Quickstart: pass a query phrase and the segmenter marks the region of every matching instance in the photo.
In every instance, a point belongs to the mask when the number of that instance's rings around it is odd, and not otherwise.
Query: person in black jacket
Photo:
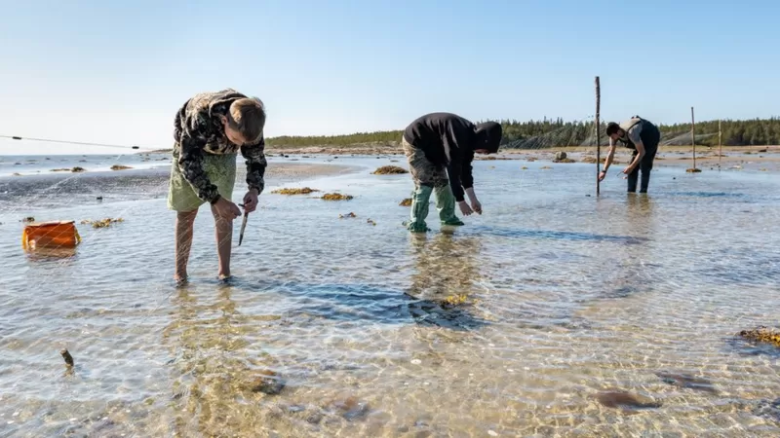
[[[465,224],[455,215],[455,204],[457,203],[462,214],[467,216],[475,212],[482,214],[482,207],[473,189],[472,163],[475,153],[484,154],[497,153],[502,135],[501,125],[494,122],[488,122],[477,125],[459,116],[449,113],[433,113],[422,116],[414,121],[405,129],[402,140],[402,146],[409,163],[415,186],[413,197],[410,221],[406,223],[407,229],[413,232],[425,232],[429,230],[425,222],[431,193],[435,192],[437,210],[442,224],[458,226]],[[465,200],[464,191],[471,202],[471,207]]]

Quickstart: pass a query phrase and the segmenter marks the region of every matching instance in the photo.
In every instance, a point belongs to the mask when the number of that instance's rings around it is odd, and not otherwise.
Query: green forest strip
[[[596,139],[593,122],[565,122],[561,119],[546,119],[541,121],[532,121],[524,122],[505,120],[501,121],[504,134],[502,144],[504,148],[531,149],[572,146],[596,146]],[[729,146],[780,145],[780,118],[773,117],[768,119],[742,120],[723,120],[721,127],[722,145]],[[267,145],[275,147],[340,146],[372,144],[394,144],[401,140],[402,130],[392,131],[362,132],[347,135],[325,136],[281,136],[267,139]],[[661,145],[682,146],[691,144],[691,124],[659,125],[662,135]],[[696,122],[696,145],[715,146],[719,144],[718,121]],[[605,146],[608,142],[605,133],[606,123],[601,124],[601,143]]]

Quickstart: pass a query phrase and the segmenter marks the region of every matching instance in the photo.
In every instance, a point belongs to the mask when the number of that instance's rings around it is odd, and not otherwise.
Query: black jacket
[[[464,200],[464,189],[473,188],[472,163],[476,149],[487,149],[491,152],[496,152],[501,139],[501,128],[499,124],[490,122],[477,126],[462,117],[449,113],[432,113],[420,117],[411,123],[404,131],[404,137],[411,145],[422,150],[426,156],[435,166],[446,166],[455,200],[459,202]]]

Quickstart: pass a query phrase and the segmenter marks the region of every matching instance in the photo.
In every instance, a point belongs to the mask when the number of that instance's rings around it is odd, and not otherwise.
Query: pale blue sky
[[[780,0],[754,0],[721,2],[656,0],[644,2],[598,0],[520,1],[337,1],[133,1],[48,1],[28,2],[0,0],[2,23],[0,30],[0,134],[170,147],[173,115],[191,94],[230,87],[265,100],[268,110],[267,136],[327,134],[402,128],[419,115],[434,111],[451,111],[473,120],[494,118],[537,119],[547,116],[581,121],[594,113],[593,76],[602,76],[602,118],[623,119],[636,113],[660,123],[689,121],[691,105],[696,107],[697,119],[766,117],[780,114],[780,33],[777,29]],[[69,152],[98,153],[104,149],[0,141],[0,154]]]

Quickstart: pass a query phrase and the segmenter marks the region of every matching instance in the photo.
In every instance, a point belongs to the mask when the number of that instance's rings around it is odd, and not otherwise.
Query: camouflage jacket
[[[235,145],[227,139],[220,116],[226,116],[232,103],[236,100],[247,96],[230,89],[217,92],[198,94],[187,101],[177,113],[174,125],[175,144],[173,153],[175,162],[179,165],[184,177],[194,188],[199,198],[214,203],[219,197],[218,188],[211,183],[204,169],[205,154],[235,154],[240,146],[241,154],[246,160],[247,171],[246,180],[249,188],[257,189],[258,193],[262,193],[264,186],[264,175],[267,164],[264,153],[264,137],[254,145]]]

